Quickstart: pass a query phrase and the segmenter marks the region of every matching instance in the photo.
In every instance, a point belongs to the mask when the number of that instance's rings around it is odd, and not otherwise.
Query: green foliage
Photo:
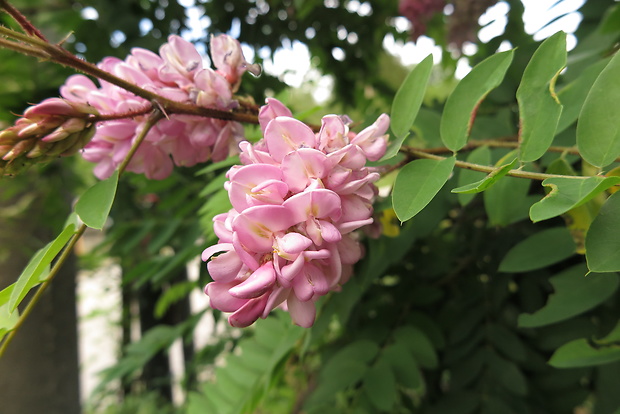
[[[446,147],[453,151],[459,151],[466,143],[474,122],[478,108],[485,97],[501,83],[515,53],[511,50],[493,55],[476,65],[467,76],[460,81],[446,102],[441,121],[441,137]]]
[[[521,162],[530,162],[539,159],[546,151],[553,141],[562,110],[562,106],[556,95],[555,84],[561,70],[565,67],[567,58],[566,45],[566,33],[559,32],[544,41],[533,55],[525,70],[519,87],[516,96],[519,106],[520,121],[519,146],[519,158]]]
[[[575,245],[569,231],[564,227],[556,227],[543,230],[535,234],[520,242],[510,250],[502,260],[499,266],[499,271],[506,272],[524,272],[544,268],[566,259],[575,253]]]
[[[429,55],[410,72],[395,95],[391,110],[391,129],[398,141],[391,145],[398,151],[403,142],[415,121],[425,93],[427,84],[433,67],[433,55]],[[384,158],[391,158],[392,152],[388,152]]]
[[[507,174],[516,164],[518,160],[516,158],[512,161],[499,167],[492,172],[481,180],[476,182],[461,186],[452,190],[453,193],[458,193],[471,194],[478,193],[484,191],[490,187]]]
[[[606,201],[598,215],[592,223],[586,237],[586,256],[589,269],[594,272],[614,272],[620,270],[620,240],[617,231],[620,227],[618,212],[620,208],[620,193],[616,192]]]
[[[599,340],[592,340],[583,338],[569,342],[558,348],[551,358],[549,362],[552,366],[559,368],[568,368],[608,364],[620,360],[620,322],[608,335]]]
[[[605,167],[614,161],[620,154],[620,128],[615,121],[620,117],[620,110],[616,104],[620,98],[620,84],[617,80],[620,76],[620,56],[616,53],[594,82],[583,105],[577,126],[577,144],[580,152],[585,160],[591,164],[600,167]]]
[[[550,278],[549,282],[554,286],[554,293],[550,295],[548,302],[543,308],[532,314],[520,314],[519,319],[519,327],[536,327],[543,326],[558,322],[580,314],[602,303],[615,293],[620,283],[616,274],[591,274],[585,276],[587,271],[584,265],[576,265]]]
[[[409,220],[424,208],[442,188],[452,173],[456,159],[453,157],[442,160],[417,160],[411,162],[401,169],[396,179],[392,195],[394,210],[399,219],[403,222]]]
[[[8,304],[8,311],[13,312],[31,289],[46,279],[50,269],[50,264],[58,254],[65,246],[75,232],[75,226],[70,223],[61,233],[58,237],[36,253],[29,262],[13,287]]]
[[[249,1],[204,2],[197,6],[211,18],[210,34],[239,28],[239,38],[256,49],[258,62],[291,40],[308,44],[314,67],[334,77],[333,97],[339,109],[353,107],[360,123],[392,108],[392,143],[379,168],[397,172],[381,181],[382,194],[394,183],[390,196],[397,219],[391,236],[364,240],[365,256],[341,291],[319,300],[316,324],[308,331],[292,325],[287,316],[277,312],[244,332],[225,328],[221,312],[204,312],[215,326],[211,340],[186,363],[183,385],[189,396],[184,407],[175,409],[143,390],[152,388],[145,372],[179,338],[190,349],[202,312],[172,321],[176,308],[190,292],[209,281],[202,264],[198,281],[187,281],[186,265],[216,238],[211,229],[213,217],[231,208],[224,185],[227,168],[240,162],[235,156],[213,165],[179,170],[167,179],[155,183],[136,175],[113,177],[88,189],[75,208],[82,221],[94,228],[102,228],[109,214],[114,223],[95,255],[116,260],[122,268],[125,307],[139,305],[143,332],[139,341],[131,342],[127,334],[118,363],[104,371],[99,390],[111,389],[118,379],[127,392],[124,404],[108,408],[109,413],[141,412],[230,413],[357,413],[474,414],[567,413],[585,405],[595,414],[613,414],[620,403],[618,297],[620,195],[615,194],[620,178],[612,173],[604,175],[589,165],[613,168],[618,156],[618,52],[620,5],[590,1],[583,4],[577,47],[566,56],[566,34],[559,33],[536,45],[523,30],[521,1],[511,0],[506,32],[486,44],[477,43],[478,53],[468,59],[475,68],[459,83],[453,78],[454,60],[445,46],[441,67],[433,67],[431,55],[408,73],[380,47],[386,34],[405,39],[390,19],[396,15],[396,2],[369,1],[372,14],[352,12],[353,2],[298,1],[268,2]],[[52,37],[64,32],[63,26],[77,22],[76,40],[87,43],[84,55],[94,61],[108,54],[124,55],[134,45],[156,49],[162,35],[182,30],[185,10],[176,2],[88,2],[100,15],[97,21],[84,21],[64,10],[64,24],[51,10],[46,14]],[[10,331],[18,319],[15,309],[26,293],[45,277],[45,270],[73,233],[71,224],[56,240],[38,253],[17,282],[0,291],[0,336]],[[22,62],[7,60],[3,69],[16,80],[8,83],[0,105],[10,105],[13,97],[40,85]],[[248,90],[261,103],[266,87],[276,94],[284,84],[268,77],[248,81]],[[432,33],[446,34],[440,16],[428,24]],[[155,27],[147,33],[140,33],[139,16],[149,18]],[[114,47],[108,40],[116,29],[128,38]],[[509,40],[516,49],[495,54],[502,40]],[[389,199],[376,212],[390,218]],[[543,182],[541,186],[513,176],[518,173]],[[260,136],[258,127],[247,127],[250,140]],[[345,52],[344,63],[334,58],[335,47]],[[465,159],[471,168],[454,171]],[[149,307],[140,302],[152,298]],[[355,33],[357,42],[346,40]]]
[[[76,203],[75,210],[80,219],[88,226],[95,229],[102,229],[107,219],[115,197],[119,175],[117,170],[108,178],[98,182],[84,193]]]
[[[486,146],[481,146],[470,152],[467,157],[466,162],[484,165],[491,164],[491,154],[490,149]],[[459,189],[473,182],[477,182],[481,179],[485,179],[484,173],[466,169],[459,171],[458,182]],[[459,202],[462,206],[465,206],[471,202],[475,197],[475,193],[459,193],[457,194]]]
[[[292,325],[283,317],[273,316],[257,323],[255,336],[241,340],[237,346],[239,352],[227,355],[223,366],[216,369],[215,374],[216,382],[208,382],[202,385],[199,393],[194,393],[189,396],[187,414],[204,412],[205,407],[215,412],[228,413],[232,414],[237,413],[256,412],[256,408],[273,387],[272,378],[276,378],[285,373],[286,367],[285,358],[289,356],[293,348],[303,333],[303,329]]]
[[[602,192],[611,187],[620,183],[620,177],[597,177],[553,177],[545,179],[542,184],[552,190],[541,200],[530,207],[530,218],[535,222],[544,220],[555,217],[586,203]]]

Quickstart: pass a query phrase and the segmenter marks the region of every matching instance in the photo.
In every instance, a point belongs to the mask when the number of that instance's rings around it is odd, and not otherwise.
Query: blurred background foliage
[[[530,203],[544,192],[527,181],[509,178],[465,204],[448,191],[442,191],[429,206],[403,227],[397,224],[387,201],[375,209],[392,236],[367,241],[367,257],[357,265],[355,277],[341,291],[322,300],[317,325],[304,331],[277,314],[243,331],[230,329],[219,311],[196,312],[189,307],[188,293],[201,289],[210,279],[203,264],[198,279],[189,277],[187,264],[216,239],[210,228],[211,217],[230,208],[222,184],[233,159],[217,165],[176,170],[167,180],[155,182],[130,173],[122,180],[111,217],[113,222],[100,246],[80,258],[81,267],[94,268],[111,257],[122,269],[122,343],[118,363],[103,372],[100,384],[88,405],[88,412],[117,413],[405,413],[575,413],[618,414],[620,405],[620,362],[556,369],[547,362],[559,347],[578,338],[602,338],[616,326],[620,302],[612,282],[610,298],[546,327],[518,327],[519,315],[541,309],[554,289],[550,279],[561,274],[568,278],[584,269],[584,258],[571,250],[554,263],[521,271],[499,271],[503,258],[517,243],[541,231],[566,225],[561,217],[535,225],[526,218]],[[170,34],[184,34],[206,53],[210,34],[231,33],[253,52],[255,62],[267,63],[278,49],[300,42],[308,46],[312,67],[332,81],[330,99],[319,104],[313,100],[312,85],[291,90],[279,75],[245,76],[241,91],[262,104],[266,91],[288,103],[301,118],[315,122],[329,112],[347,113],[362,125],[389,109],[394,95],[409,69],[385,49],[386,36],[403,45],[413,33],[403,21],[396,0],[237,0],[233,1],[115,0],[17,0],[13,3],[49,37],[94,63],[109,55],[123,57],[135,46],[156,50]],[[454,75],[459,59],[465,55],[472,66],[495,52],[504,42],[519,47],[505,80],[480,107],[472,137],[479,139],[514,137],[518,127],[515,94],[526,64],[539,43],[524,29],[522,1],[508,0],[505,30],[484,44],[477,37],[480,15],[496,1],[453,1],[425,21],[426,33],[441,49],[441,63],[436,66],[410,143],[422,147],[439,147],[439,118],[446,99],[457,81]],[[69,70],[0,50],[0,120],[9,121],[29,103],[56,96]],[[569,56],[570,66],[558,83],[559,89],[617,50],[620,31],[618,3],[611,0],[587,0],[577,8],[583,19],[574,34],[578,44]],[[76,160],[33,170],[27,178],[55,189],[71,187],[76,192],[92,179],[87,163]],[[183,348],[183,404],[173,404],[168,348],[181,337]],[[210,318],[216,328],[206,346],[193,346],[199,319]],[[555,139],[568,146],[574,143],[575,123]],[[489,162],[498,161],[508,151],[495,148]],[[137,339],[130,329],[136,318],[141,328]],[[542,170],[559,156],[545,157],[539,166]],[[378,184],[389,187],[395,178],[389,174]],[[248,127],[248,135],[257,137],[256,127]],[[48,223],[47,216],[37,215],[39,224]],[[464,55],[465,44],[478,46]]]

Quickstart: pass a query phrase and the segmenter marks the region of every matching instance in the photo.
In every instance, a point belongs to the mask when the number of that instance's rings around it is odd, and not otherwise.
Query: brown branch
[[[0,7],[4,9],[20,26],[26,33],[32,36],[35,36],[42,40],[47,41],[43,34],[18,10],[6,0],[0,0]]]

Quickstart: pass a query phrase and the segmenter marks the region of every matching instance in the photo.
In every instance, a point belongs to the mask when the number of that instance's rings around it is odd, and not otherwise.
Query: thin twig
[[[519,169],[512,169],[507,174],[507,175],[519,178],[523,178],[542,181],[548,178],[554,178],[554,177],[578,179],[580,178],[584,179],[591,178],[586,176],[573,176],[553,174],[539,173],[526,171]],[[468,169],[476,171],[484,172],[489,174],[497,170],[497,167],[478,164],[457,160],[456,160],[454,165],[460,168]],[[404,147],[400,150],[409,155],[418,158],[432,159],[441,161],[446,159],[446,157],[436,155],[428,153],[424,150],[420,150],[409,147]]]
[[[20,26],[25,32],[33,36],[35,36],[43,40],[46,40],[42,33],[18,10],[6,0],[0,0],[0,7],[4,9]]]

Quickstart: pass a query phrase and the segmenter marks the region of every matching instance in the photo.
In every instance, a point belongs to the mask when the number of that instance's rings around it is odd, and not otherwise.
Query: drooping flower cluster
[[[159,54],[136,47],[125,60],[111,57],[106,58],[99,64],[100,68],[116,76],[171,100],[224,110],[234,109],[239,103],[232,97],[238,88],[243,72],[258,69],[244,60],[239,43],[225,34],[211,39],[211,56],[216,70],[203,66],[201,56],[192,44],[178,36],[170,36],[167,43],[160,47]],[[163,179],[171,173],[174,164],[181,166],[191,166],[209,159],[216,161],[225,159],[232,152],[236,150],[238,141],[243,137],[243,128],[239,123],[187,115],[177,114],[159,122],[148,133],[146,138],[129,164],[127,169],[154,179]],[[146,122],[145,116],[99,122],[93,140],[83,150],[84,159],[98,164],[95,168],[95,174],[100,178],[107,178],[123,160]],[[101,80],[99,87],[85,75],[74,75],[68,79],[61,89],[61,95],[68,100],[91,105],[104,115],[138,112],[150,106],[150,102],[116,85]]]
[[[338,288],[351,277],[353,265],[362,257],[362,249],[354,231],[373,222],[372,204],[377,192],[373,183],[380,175],[371,168],[365,167],[367,160],[376,161],[385,154],[389,119],[387,115],[381,115],[375,123],[358,134],[349,132],[346,120],[336,115],[323,117],[321,130],[316,134],[305,124],[293,118],[290,111],[277,100],[270,99],[260,112],[259,118],[264,138],[254,145],[244,141],[240,145],[242,166],[235,166],[228,173],[226,186],[232,206],[231,211],[214,217],[214,230],[220,242],[206,249],[201,257],[206,261],[211,258],[207,266],[213,281],[204,288],[213,308],[230,313],[229,324],[238,327],[245,327],[266,316],[280,304],[289,311],[295,324],[307,327],[313,325],[316,313],[314,301],[319,297]]]
[[[94,108],[86,104],[73,102],[58,98],[49,98],[36,105],[29,107],[14,125],[0,132],[0,173],[5,174],[13,174],[18,172],[24,167],[36,162],[44,162],[59,156],[72,155],[87,144],[93,135],[94,131],[94,116],[98,114]]]

